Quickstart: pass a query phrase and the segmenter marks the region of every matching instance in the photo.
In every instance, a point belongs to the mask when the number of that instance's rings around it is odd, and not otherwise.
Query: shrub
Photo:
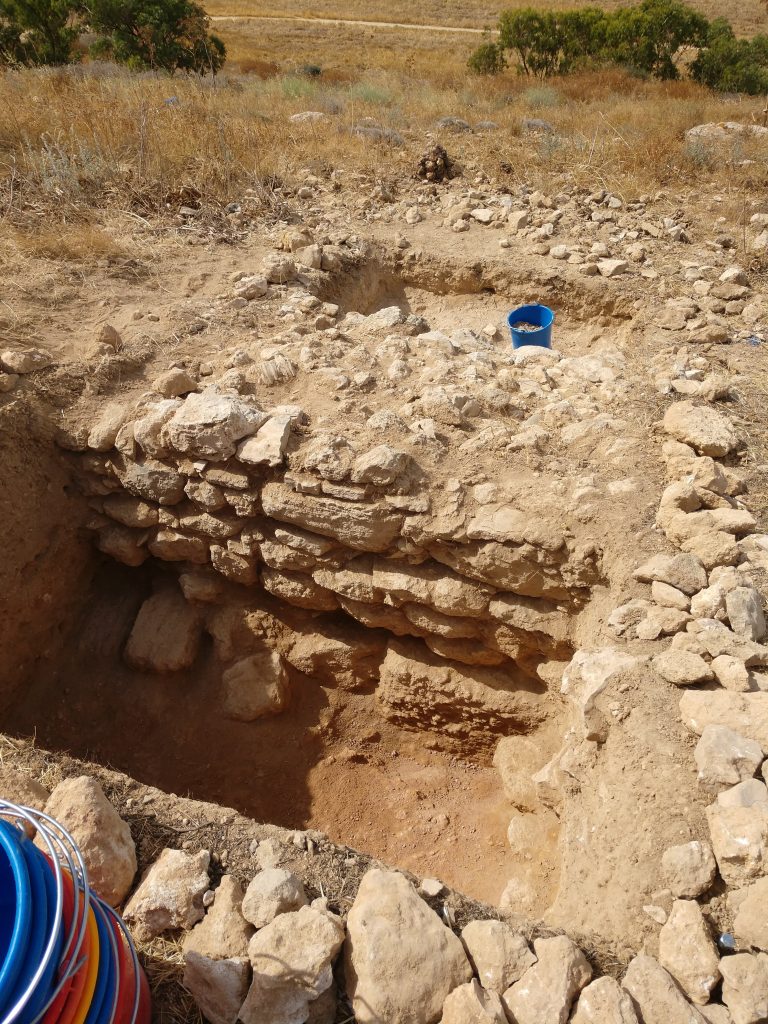
[[[587,65],[617,64],[632,67],[661,79],[679,78],[678,59],[683,47],[702,47],[706,43],[710,26],[707,19],[681,0],[644,0],[635,6],[619,8],[610,14],[592,6],[570,11],[538,11],[532,8],[503,12],[499,21],[499,48],[516,53],[520,70],[525,74],[543,77],[568,72]]]
[[[749,40],[736,38],[730,25],[723,19],[718,19],[711,24],[706,47],[701,50],[690,68],[691,76],[697,81],[717,91],[741,92],[753,95],[768,93],[768,36],[758,35]]]
[[[74,47],[79,34],[77,23],[77,7],[73,0],[0,0],[0,59],[3,63],[63,65],[74,59]]]
[[[507,66],[503,48],[500,43],[487,42],[480,45],[471,55],[468,61],[468,66],[474,73],[484,75],[497,75]]]
[[[607,51],[616,62],[639,69],[661,79],[675,79],[680,76],[676,56],[683,47],[699,47],[706,44],[710,24],[705,17],[680,0],[643,0],[638,6],[617,9],[608,20],[606,43]]]
[[[362,81],[357,83],[350,88],[349,93],[350,97],[361,102],[373,105],[389,105],[392,101],[392,96],[389,91],[374,84]]]
[[[556,89],[546,85],[526,89],[522,94],[521,98],[526,107],[532,109],[536,110],[555,107],[561,104],[562,98],[561,94]]]
[[[531,7],[519,10],[502,12],[499,23],[499,46],[503,49],[512,50],[516,55],[523,73],[542,77],[557,73],[560,69],[560,55],[562,43],[562,35],[559,28],[558,14],[551,12],[540,12]]]
[[[221,40],[209,32],[210,21],[203,8],[192,0],[90,0],[88,19],[91,29],[103,36],[93,47],[94,54],[110,57],[131,67],[217,73],[225,60],[225,48]]]

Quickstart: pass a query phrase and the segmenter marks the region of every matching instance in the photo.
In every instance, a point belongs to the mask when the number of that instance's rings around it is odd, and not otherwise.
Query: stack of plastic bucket
[[[0,1024],[148,1024],[151,1013],[149,990],[128,931],[119,916],[90,890],[81,852],[68,832],[50,816],[0,799]],[[38,846],[31,839],[37,833]]]

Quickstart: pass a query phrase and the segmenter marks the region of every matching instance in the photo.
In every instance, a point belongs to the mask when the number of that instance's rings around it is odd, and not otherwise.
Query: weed
[[[392,102],[392,96],[389,91],[372,83],[363,81],[355,84],[350,88],[349,93],[350,98],[368,104],[380,106],[390,105]]]
[[[281,79],[281,85],[282,93],[286,99],[307,99],[313,96],[316,92],[316,84],[313,80],[296,76],[291,76]]]
[[[537,86],[535,87],[527,88],[522,95],[521,99],[528,108],[535,110],[547,108],[552,108],[560,105],[562,98],[560,92],[556,88],[549,86]]]

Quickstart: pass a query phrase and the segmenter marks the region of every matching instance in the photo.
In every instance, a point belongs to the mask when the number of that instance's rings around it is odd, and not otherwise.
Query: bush
[[[218,37],[209,33],[209,19],[202,7],[191,0],[91,0],[88,19],[91,29],[103,36],[92,48],[96,55],[110,57],[131,67],[217,73],[226,58],[224,45]]]
[[[560,72],[560,56],[562,44],[562,36],[559,25],[559,14],[552,12],[540,12],[531,7],[519,10],[502,12],[499,23],[499,46],[503,49],[512,50],[516,55],[523,73],[542,77]]]
[[[74,60],[74,46],[79,35],[76,4],[71,0],[0,0],[0,60],[4,63],[62,65]]]
[[[499,48],[515,53],[521,73],[542,77],[567,73],[579,67],[610,64],[624,65],[661,79],[679,78],[678,57],[685,47],[702,47],[707,43],[710,27],[707,19],[681,0],[643,0],[635,6],[619,8],[610,14],[593,6],[569,11],[538,11],[532,8],[503,12],[499,21]]]
[[[730,25],[723,19],[718,19],[711,24],[706,47],[702,49],[690,68],[691,76],[697,81],[717,91],[741,92],[753,95],[768,93],[768,36],[758,35],[749,40],[736,38]]]
[[[62,65],[77,59],[75,47],[81,33],[92,32],[100,36],[92,47],[92,53],[133,67],[174,71],[217,72],[225,61],[224,43],[209,32],[209,20],[203,8],[192,0],[0,0],[0,63]]]
[[[607,52],[618,63],[635,67],[659,79],[675,79],[680,77],[676,57],[683,47],[700,47],[705,45],[708,37],[709,23],[705,17],[680,0],[643,0],[638,6],[617,9],[608,20],[606,43]]]
[[[497,75],[507,66],[503,48],[499,43],[488,42],[480,45],[471,55],[468,61],[468,66],[474,73],[484,75]]]

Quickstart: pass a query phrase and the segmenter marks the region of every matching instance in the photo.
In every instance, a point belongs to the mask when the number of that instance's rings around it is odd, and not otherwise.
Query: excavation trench
[[[341,842],[495,904],[513,879],[531,915],[542,914],[558,893],[562,834],[557,809],[530,780],[559,753],[573,710],[560,691],[562,671],[611,605],[612,577],[624,577],[624,538],[635,511],[606,516],[595,529],[594,477],[583,475],[590,462],[622,458],[601,405],[612,400],[612,369],[578,364],[569,393],[588,407],[562,421],[536,413],[563,375],[537,367],[510,367],[507,342],[482,340],[482,325],[527,296],[531,288],[498,260],[470,267],[370,253],[321,278],[315,297],[356,313],[337,340],[299,337],[260,364],[261,382],[227,364],[199,385],[163,396],[149,391],[140,362],[119,369],[127,400],[106,375],[78,402],[73,396],[83,377],[64,371],[53,405],[67,409],[44,416],[22,402],[4,408],[2,467],[9,485],[1,499],[7,528],[0,623],[0,728],[124,771],[164,790],[231,806],[263,822],[322,831]],[[582,287],[561,295],[556,279],[533,284],[565,317],[614,313]],[[311,397],[282,376],[285,352],[315,377]],[[393,367],[413,357],[422,368],[418,384],[393,374]],[[565,422],[573,452],[546,440]],[[423,335],[417,316],[456,333]]]
[[[61,453],[45,438],[27,441],[27,459],[14,461],[16,497],[6,573],[23,585],[5,588],[3,620],[9,635],[2,667],[3,728],[53,749],[100,761],[165,790],[232,806],[260,820],[297,828],[313,827],[391,863],[440,878],[476,897],[495,902],[510,877],[522,878],[544,908],[557,881],[557,818],[521,790],[528,831],[525,851],[512,849],[505,838],[511,807],[490,757],[501,736],[520,737],[520,778],[542,766],[558,748],[563,727],[563,710],[553,682],[573,651],[570,631],[600,573],[594,558],[575,567],[571,552],[521,543],[526,556],[507,567],[527,596],[481,581],[491,572],[480,541],[459,545],[425,535],[404,554],[384,539],[391,523],[342,522],[327,529],[313,518],[313,500],[321,513],[342,513],[348,503],[293,491],[282,469],[250,471],[233,492],[241,510],[257,499],[245,518],[253,551],[199,531],[243,527],[231,509],[203,513],[212,519],[180,526],[179,513],[202,514],[188,505],[153,505],[133,474],[146,460],[125,458],[118,453]],[[210,464],[209,478],[239,471],[229,462]],[[34,546],[16,543],[34,522]],[[202,543],[215,552],[215,568],[200,556]],[[340,540],[351,531],[358,546],[350,549]],[[400,494],[394,505],[421,504]],[[161,522],[136,526],[141,516]],[[119,462],[123,481],[109,469]],[[354,516],[364,506],[348,502]]]

